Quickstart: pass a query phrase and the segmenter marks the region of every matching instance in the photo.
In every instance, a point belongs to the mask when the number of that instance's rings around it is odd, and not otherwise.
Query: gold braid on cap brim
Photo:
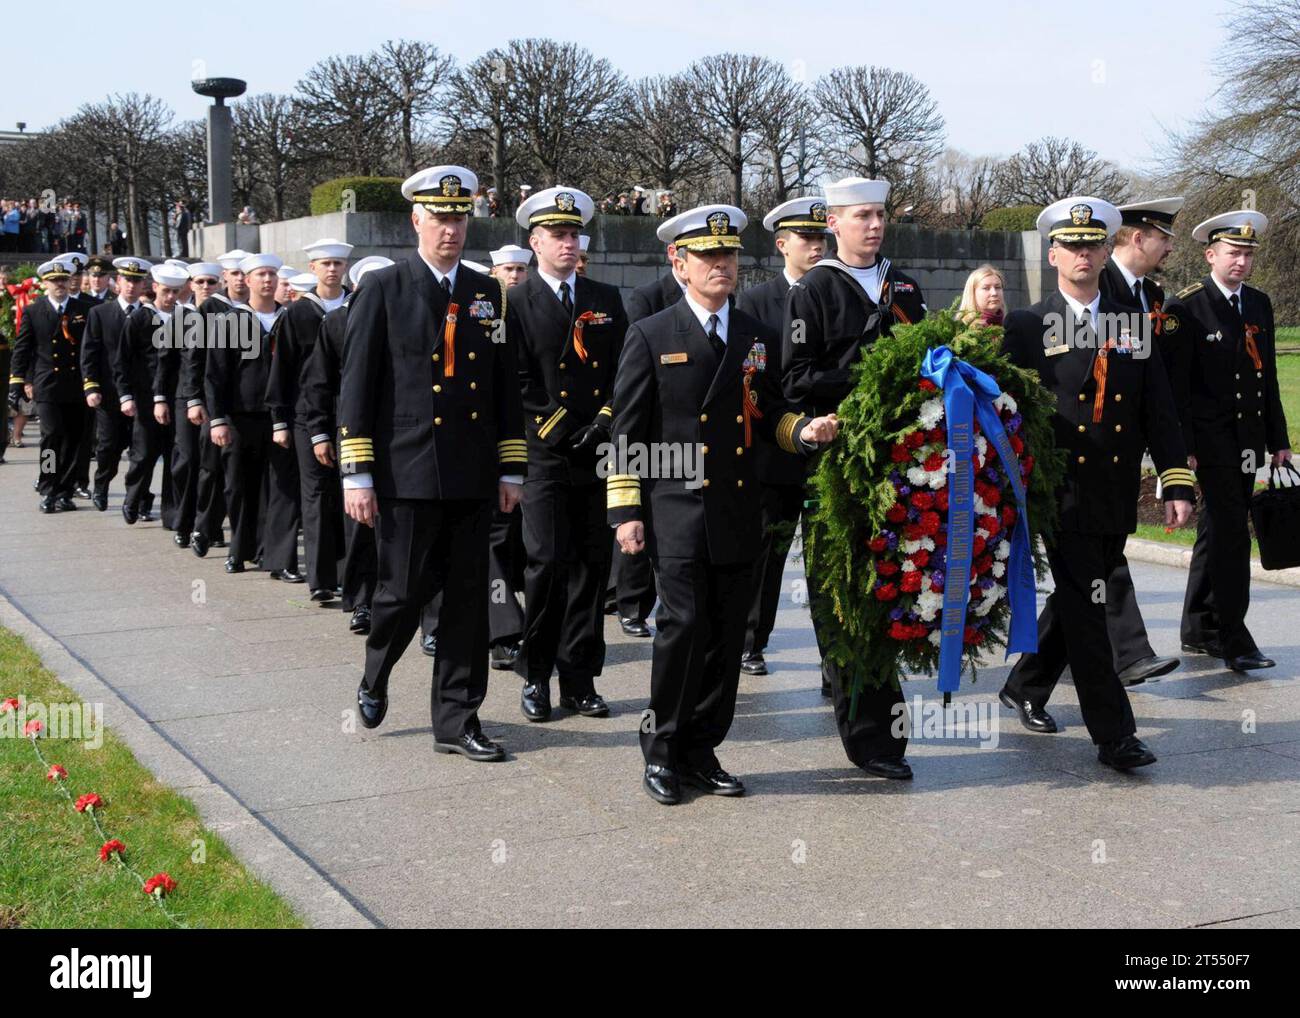
[[[472,196],[445,196],[441,194],[415,194],[411,199],[414,204],[419,204],[437,213],[467,214],[473,211]]]
[[[786,229],[824,233],[828,232],[825,220],[799,219],[780,220],[774,227],[774,232]]]
[[[540,225],[575,225],[580,227],[586,224],[578,212],[562,212],[555,210],[545,210],[529,217],[529,227]]]
[[[1048,236],[1049,240],[1056,240],[1064,242],[1093,241],[1105,241],[1110,236],[1106,227],[1065,225],[1050,230]]]
[[[674,242],[676,248],[698,252],[721,249],[742,249],[741,238],[737,235],[727,235],[708,235],[680,238]]]

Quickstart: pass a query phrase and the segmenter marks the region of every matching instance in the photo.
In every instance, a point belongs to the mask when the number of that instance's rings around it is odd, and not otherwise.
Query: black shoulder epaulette
[[[1203,288],[1204,283],[1199,281],[1178,292],[1175,296],[1179,299],[1184,299],[1197,292]]]

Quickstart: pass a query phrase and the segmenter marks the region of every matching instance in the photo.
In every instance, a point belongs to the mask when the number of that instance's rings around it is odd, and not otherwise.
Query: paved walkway
[[[654,804],[641,790],[636,726],[647,691],[651,641],[627,639],[611,624],[609,663],[599,685],[615,711],[610,720],[584,719],[560,711],[550,725],[529,725],[518,713],[519,684],[512,674],[494,672],[482,716],[487,733],[508,747],[509,762],[487,766],[431,752],[427,661],[414,646],[394,672],[388,718],[379,731],[349,730],[363,641],[347,632],[343,613],[309,605],[302,587],[284,587],[261,573],[224,575],[220,550],[203,561],[176,549],[157,523],[125,527],[117,481],[109,511],[40,516],[32,489],[36,450],[28,447],[0,467],[0,593],[68,651],[373,922],[390,926],[533,925],[1300,926],[1300,593],[1257,582],[1250,620],[1259,642],[1280,666],[1255,678],[1236,675],[1203,657],[1133,693],[1140,734],[1161,758],[1157,765],[1126,777],[1098,766],[1068,681],[1052,703],[1065,731],[1053,737],[1027,734],[1001,709],[997,740],[914,739],[909,755],[918,777],[909,785],[868,778],[846,762],[819,686],[815,647],[805,609],[784,601],[769,659],[774,675],[742,679],[736,722],[720,758],[750,789],[743,800],[697,797],[670,809]],[[1177,653],[1183,572],[1135,562],[1134,576],[1157,652]],[[989,666],[961,700],[992,705],[1006,666]],[[313,913],[296,881],[251,859],[288,897]],[[906,690],[934,701],[932,681],[916,680]],[[105,722],[122,730],[143,725],[109,713]]]

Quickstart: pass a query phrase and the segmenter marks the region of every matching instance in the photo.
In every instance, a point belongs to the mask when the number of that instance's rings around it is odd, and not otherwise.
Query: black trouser
[[[647,554],[630,555],[622,554],[614,540],[611,545],[613,579],[617,594],[617,604],[619,617],[643,622],[654,607],[656,595],[655,580],[652,570],[652,562]]]
[[[805,498],[805,488],[801,485],[776,485],[762,484],[760,493],[762,541],[759,557],[755,562],[753,582],[754,588],[748,617],[746,638],[743,650],[745,654],[760,653],[766,648],[774,625],[781,593],[784,565],[792,543]]]
[[[640,740],[645,762],[662,766],[706,768],[719,765],[714,751],[724,740],[733,721],[753,569],[753,562],[717,566],[704,560],[660,557],[653,564],[659,601],[652,657],[649,712],[642,724]]]
[[[262,564],[265,569],[298,572],[298,532],[301,519],[299,471],[293,429],[283,433],[290,435],[289,447],[285,448],[273,442],[268,443],[267,458],[265,519],[262,530]]]
[[[87,407],[79,400],[66,401],[38,401],[36,405],[41,429],[39,475],[39,491],[41,495],[71,496],[76,484],[77,452],[87,417]]]
[[[520,609],[517,595],[524,590],[524,571],[526,559],[522,533],[522,511],[518,506],[510,514],[502,514],[494,504],[491,511],[488,556],[489,596],[489,642],[491,646],[516,644],[524,632],[524,612]],[[435,578],[433,596],[423,610],[421,617],[421,630],[424,635],[437,633],[444,588],[443,577]]]
[[[137,412],[133,422],[129,462],[125,479],[126,491],[124,505],[133,507],[138,511],[148,508],[152,501],[149,489],[155,467],[161,458],[163,464],[161,517],[164,528],[171,529],[176,525],[176,509],[170,463],[173,438],[173,426],[159,424],[153,415],[154,404],[136,402]]]
[[[602,672],[605,654],[603,595],[610,548],[606,519],[605,486],[601,483],[574,485],[563,479],[529,478],[525,483],[523,505],[523,542],[528,557],[525,578],[525,617],[522,646],[514,669],[527,682],[548,686],[553,669],[558,669],[561,697],[582,697],[595,692],[594,677]]]
[[[170,462],[172,485],[176,507],[175,530],[187,536],[193,532],[197,510],[201,428],[188,420],[185,399],[177,398],[172,401],[173,417],[173,441]]]
[[[1096,579],[1110,577],[1123,555],[1127,534],[1092,534],[1062,531],[1046,549],[1055,585],[1038,618],[1038,653],[1022,655],[1011,671],[1005,687],[1016,700],[1027,699],[1042,707],[1056,683],[1065,664],[1069,664],[1085,724],[1094,743],[1109,742],[1135,733],[1136,726],[1128,696],[1116,673],[1108,626],[1108,606],[1094,597]]]
[[[271,439],[271,421],[268,413],[233,413],[230,418],[231,441],[221,449],[227,509],[230,517],[232,535],[228,558],[240,563],[255,559],[260,545],[260,533],[263,483],[267,469]],[[200,526],[207,522],[201,518]]]
[[[227,514],[227,502],[225,492],[225,468],[222,450],[210,441],[210,424],[203,424],[200,430],[198,479],[196,496],[194,532],[201,533],[211,541],[222,540],[223,523]]]
[[[343,516],[340,478],[337,468],[324,466],[316,458],[311,438],[305,427],[295,427],[294,439],[300,487],[299,492],[308,588],[312,590],[332,590],[339,586],[339,563],[343,548]]]
[[[377,561],[373,528],[356,522],[350,517],[344,516],[344,536],[346,551],[343,567],[342,588],[342,604],[344,609],[350,611],[362,606],[369,608],[372,603],[377,581]]]
[[[410,643],[423,609],[430,599],[438,575],[447,577],[447,595],[441,610],[438,648],[432,684],[431,705],[434,737],[447,742],[479,728],[477,713],[487,689],[488,604],[487,555],[490,509],[488,500],[411,500],[380,497],[375,529],[379,580],[372,603],[372,626],[367,640],[364,686],[371,695],[386,695],[389,674]]]
[[[107,497],[112,480],[117,476],[123,452],[129,448],[131,443],[132,419],[121,413],[119,395],[114,391],[103,390],[101,404],[94,409],[96,425],[94,493]]]
[[[1248,525],[1250,499],[1253,492],[1254,474],[1245,472],[1238,467],[1215,467],[1199,466],[1196,473],[1202,492],[1202,502],[1184,602],[1181,629],[1182,642],[1194,644],[1220,643],[1225,659],[1259,652],[1258,648],[1246,625],[1246,615],[1249,607],[1251,546]]]
[[[90,490],[90,462],[92,458],[95,444],[95,432],[93,412],[87,407],[87,421],[83,428],[78,450],[76,477],[77,486]]]

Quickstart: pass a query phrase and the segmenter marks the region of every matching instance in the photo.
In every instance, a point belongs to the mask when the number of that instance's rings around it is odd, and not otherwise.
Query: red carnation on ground
[[[919,568],[924,568],[929,562],[930,556],[930,552],[923,548],[909,556],[910,560]]]
[[[895,443],[891,449],[891,461],[898,463],[906,462],[911,459],[911,454],[907,446],[900,443]]]
[[[937,387],[931,380],[922,378],[917,385],[923,391],[930,392],[937,391]]]
[[[99,851],[99,856],[101,861],[107,861],[110,855],[114,853],[120,854],[125,852],[126,847],[119,839],[110,839],[103,844]]]
[[[891,576],[895,574],[899,571],[900,567],[897,562],[889,561],[877,562],[876,568],[877,574],[883,576]]]
[[[102,799],[96,793],[88,793],[81,796],[76,800],[75,809],[80,812],[84,812],[87,808],[92,809],[102,807],[103,803]]]
[[[145,894],[153,894],[161,892],[160,896],[171,893],[177,886],[176,881],[164,872],[159,872],[144,882],[143,889]]]
[[[904,521],[907,517],[907,512],[906,507],[896,502],[886,513],[886,517],[889,522],[898,523]]]
[[[943,468],[945,463],[945,458],[943,454],[939,452],[934,452],[929,455],[923,463],[924,467],[927,471],[934,472]]]
[[[903,573],[900,585],[902,591],[908,593],[916,593],[920,591],[922,586],[922,576],[919,570],[913,570]]]
[[[898,596],[898,589],[896,585],[892,583],[887,583],[876,589],[875,594],[876,598],[881,601],[890,601],[895,600]]]
[[[46,776],[48,780],[64,780],[68,778],[68,773],[62,765],[54,764],[49,769]]]
[[[942,522],[938,513],[932,511],[922,512],[919,524],[922,531],[925,536],[934,536],[940,529]]]
[[[17,698],[9,697],[0,702],[0,714],[16,710],[20,707],[20,702]]]
[[[915,491],[910,498],[911,504],[916,508],[923,510],[927,510],[932,508],[934,503],[935,497],[933,493],[926,491]]]
[[[868,541],[868,546],[871,551],[878,554],[886,550],[887,546],[887,540],[882,536],[877,535]]]
[[[907,435],[904,441],[907,448],[913,450],[921,447],[925,442],[925,435],[923,431],[918,430],[912,432]]]
[[[38,736],[44,729],[44,723],[38,719],[27,721],[24,726],[23,733],[25,737],[30,736]]]

